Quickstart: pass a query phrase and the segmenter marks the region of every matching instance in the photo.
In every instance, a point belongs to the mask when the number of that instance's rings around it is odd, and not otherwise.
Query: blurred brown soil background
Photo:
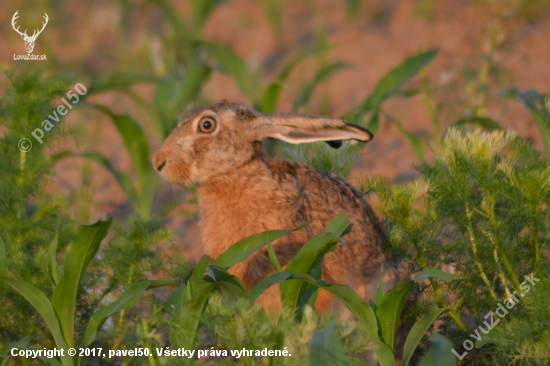
[[[307,111],[339,116],[361,101],[372,92],[378,80],[393,67],[418,52],[438,48],[439,54],[424,74],[410,82],[409,88],[422,87],[423,79],[429,81],[431,97],[442,129],[462,118],[486,95],[482,105],[482,114],[499,121],[504,128],[514,128],[520,136],[531,140],[538,149],[543,146],[534,121],[520,102],[501,98],[495,94],[504,87],[515,86],[521,90],[534,88],[542,92],[550,92],[550,0],[503,1],[489,0],[432,0],[414,1],[410,0],[360,1],[357,13],[350,17],[342,0],[295,1],[281,0],[284,5],[279,29],[274,29],[258,0],[230,0],[218,6],[206,25],[204,39],[228,44],[251,65],[261,70],[266,80],[273,80],[278,66],[319,37],[326,37],[332,48],[321,58],[310,58],[295,69],[285,87],[278,107],[278,111],[291,111],[296,90],[311,79],[320,62],[345,61],[353,66],[338,73],[317,89]],[[25,54],[23,42],[10,23],[13,13],[19,9],[21,29],[39,27],[44,11],[50,16],[49,24],[37,40],[34,54],[48,54],[48,61],[34,61],[31,66],[57,72],[96,74],[127,70],[162,72],[162,64],[155,63],[155,53],[161,46],[160,40],[167,31],[162,13],[143,1],[130,1],[136,9],[122,20],[121,1],[12,1],[0,2],[0,63],[14,69],[20,69],[21,61],[13,61],[13,54]],[[125,195],[111,174],[97,164],[71,158],[57,165],[57,175],[50,186],[52,194],[68,195],[73,201],[74,217],[85,223],[110,216],[123,217],[131,211]],[[368,146],[366,155],[353,164],[352,180],[365,174],[383,176],[405,183],[419,176],[413,166],[417,159],[411,146],[396,126],[383,118],[374,139]],[[71,112],[63,123],[73,126],[82,133],[77,145],[71,141],[65,146],[56,146],[51,149],[100,150],[120,169],[131,174],[131,165],[120,137],[110,121],[99,113],[88,108],[80,108]],[[424,93],[411,98],[395,98],[383,105],[414,135],[427,142],[434,131]],[[182,215],[182,209],[197,210],[194,205],[182,204],[166,216],[167,225],[177,234],[174,238],[187,257],[196,258],[202,254],[197,225],[197,217]],[[122,93],[111,92],[92,97],[90,101],[109,105],[116,113],[130,113],[143,126],[154,148],[161,145],[140,106]],[[215,72],[203,91],[205,103],[226,100],[247,103],[232,77]],[[166,185],[158,200],[186,200],[188,196],[183,188]],[[146,100],[152,100],[153,86],[144,84],[133,89]],[[190,4],[185,1],[171,1],[185,15]],[[488,67],[486,84],[479,81],[484,65]],[[4,73],[0,75],[2,86],[7,83]]]

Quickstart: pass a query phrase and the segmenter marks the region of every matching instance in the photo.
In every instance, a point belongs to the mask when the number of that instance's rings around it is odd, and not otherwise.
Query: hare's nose
[[[166,157],[164,153],[160,151],[157,151],[154,155],[153,160],[153,164],[155,168],[160,173],[166,164]]]

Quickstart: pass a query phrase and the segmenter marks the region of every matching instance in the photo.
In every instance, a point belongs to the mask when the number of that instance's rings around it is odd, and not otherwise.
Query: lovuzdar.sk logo
[[[16,21],[19,16],[17,10],[12,18],[11,24],[13,28],[17,33],[21,35],[22,39],[24,40],[25,46],[27,53],[26,55],[18,55],[14,54],[14,60],[45,60],[47,59],[45,54],[41,55],[36,55],[32,54],[35,44],[36,39],[40,35],[47,25],[49,20],[48,15],[44,12],[42,27],[40,30],[36,29],[34,30],[32,35],[28,35],[26,29],[23,33],[19,30],[19,26],[16,25]]]

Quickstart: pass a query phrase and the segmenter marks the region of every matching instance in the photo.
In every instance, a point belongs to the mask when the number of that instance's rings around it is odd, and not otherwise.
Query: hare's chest
[[[238,195],[201,194],[199,198],[199,202],[201,213],[201,228],[202,238],[207,254],[215,258],[231,245],[249,236],[266,230],[285,229],[289,226],[289,207],[286,199],[270,192],[252,191],[246,189]]]

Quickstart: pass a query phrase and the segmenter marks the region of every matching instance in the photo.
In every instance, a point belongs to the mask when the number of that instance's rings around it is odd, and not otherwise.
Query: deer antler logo
[[[24,41],[27,53],[32,53],[34,48],[35,42],[39,34],[43,31],[47,24],[49,19],[47,13],[43,16],[45,20],[42,24],[42,29],[38,30],[34,30],[33,34],[30,36],[27,35],[27,29],[23,32],[19,31],[19,26],[16,27],[16,20],[19,16],[17,10],[12,19],[11,24],[15,31],[20,34]]]

